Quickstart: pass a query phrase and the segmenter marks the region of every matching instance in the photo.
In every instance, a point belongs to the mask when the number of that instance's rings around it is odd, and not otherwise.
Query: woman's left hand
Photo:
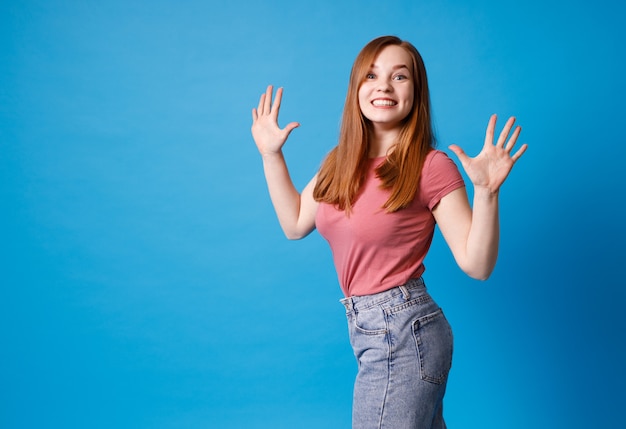
[[[516,126],[510,138],[508,138],[515,121],[514,117],[509,118],[502,131],[495,145],[494,144],[494,134],[497,117],[494,113],[490,118],[486,133],[485,142],[482,150],[476,157],[470,158],[458,145],[452,145],[448,148],[456,154],[469,178],[472,182],[475,188],[484,188],[491,193],[497,193],[499,189],[509,174],[514,164],[522,155],[527,150],[527,145],[523,144],[513,155],[512,152],[521,130],[521,126]]]

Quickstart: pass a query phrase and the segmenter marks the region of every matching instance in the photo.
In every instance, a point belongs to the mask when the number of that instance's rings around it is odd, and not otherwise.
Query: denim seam
[[[390,314],[393,314],[416,305],[421,305],[432,301],[431,295],[421,295],[411,300],[401,304],[391,307],[385,310]]]
[[[369,296],[347,297],[339,301],[345,304],[346,301],[350,300],[353,307],[363,310],[382,304],[391,300],[403,294],[402,290],[398,286],[381,293],[385,295],[369,302],[364,303],[354,302],[354,299],[365,298]],[[409,293],[409,294],[416,289],[424,287],[424,284],[422,280],[411,280],[404,285],[403,285]]]
[[[385,389],[381,406],[380,411],[380,416],[378,425],[378,429],[382,429],[383,418],[385,411],[385,407],[386,401],[390,386],[391,381],[392,351],[392,342],[391,333],[389,330],[389,322],[385,314],[385,323],[388,332],[386,333],[387,345],[388,349],[387,358],[387,379]]]
[[[368,304],[363,304],[359,305],[359,303],[354,304],[357,310],[365,310],[374,307],[379,306],[403,294],[400,290],[394,291],[388,295],[390,296],[385,296],[367,303]]]

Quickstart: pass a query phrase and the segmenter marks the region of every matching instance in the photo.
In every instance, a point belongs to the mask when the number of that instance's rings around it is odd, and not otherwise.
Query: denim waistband
[[[416,279],[410,279],[406,284],[389,289],[385,291],[370,295],[346,297],[339,301],[345,306],[347,311],[357,310],[361,310],[379,305],[400,295],[403,295],[405,300],[409,300],[410,298],[425,294],[426,291],[425,284],[421,277]]]

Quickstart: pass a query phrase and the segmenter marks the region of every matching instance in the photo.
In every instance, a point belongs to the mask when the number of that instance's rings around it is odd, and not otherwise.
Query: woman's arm
[[[495,145],[493,144],[496,119],[496,114],[490,118],[483,149],[475,158],[469,158],[460,147],[453,145],[449,147],[457,156],[474,186],[473,211],[470,207],[465,189],[458,189],[443,197],[433,211],[434,217],[460,268],[471,277],[483,280],[487,279],[494,269],[498,254],[499,230],[498,195],[501,187],[516,161],[520,158],[527,148],[526,144],[522,145],[516,153],[511,155],[512,150],[521,131],[521,127],[517,126],[507,142],[507,138],[515,122],[515,117],[508,120]]]
[[[282,87],[277,90],[273,106],[272,101],[273,87],[270,85],[260,99],[258,107],[252,110],[253,123],[251,131],[258,149],[262,156],[265,176],[272,202],[281,226],[288,239],[300,239],[309,234],[315,228],[315,215],[318,203],[313,199],[313,191],[316,181],[316,176],[311,180],[300,195],[293,184],[282,152],[282,148],[292,130],[300,125],[295,122],[290,123],[282,129],[278,126],[278,116],[282,95]]]

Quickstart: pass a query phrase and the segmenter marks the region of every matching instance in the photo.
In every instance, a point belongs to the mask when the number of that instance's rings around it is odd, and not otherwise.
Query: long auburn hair
[[[349,214],[366,177],[370,144],[370,131],[372,124],[361,112],[358,99],[358,92],[378,54],[387,46],[396,45],[405,49],[412,57],[411,77],[414,84],[414,102],[411,110],[403,122],[396,142],[386,159],[376,170],[377,175],[381,180],[381,188],[390,190],[390,195],[383,207],[388,212],[394,212],[406,207],[413,201],[419,188],[419,180],[426,155],[436,145],[431,123],[430,100],[426,72],[422,57],[413,45],[394,36],[382,36],[371,41],[359,53],[352,67],[341,125],[338,145],[330,151],[321,166],[313,195],[316,201],[332,204]]]

